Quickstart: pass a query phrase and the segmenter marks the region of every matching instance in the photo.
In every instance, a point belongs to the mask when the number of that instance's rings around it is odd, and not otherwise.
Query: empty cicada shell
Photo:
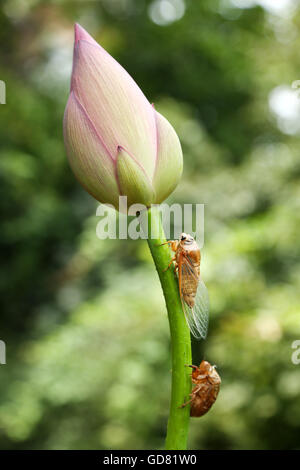
[[[192,381],[195,385],[190,395],[190,400],[180,406],[183,407],[191,403],[190,416],[195,417],[200,417],[207,413],[216,400],[220,389],[221,379],[216,370],[215,366],[211,366],[209,362],[203,360],[199,367],[192,365],[188,366],[193,368],[192,377]]]

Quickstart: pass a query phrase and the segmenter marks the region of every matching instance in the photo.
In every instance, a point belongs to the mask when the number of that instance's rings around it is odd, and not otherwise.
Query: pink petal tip
[[[74,43],[75,47],[79,41],[84,40],[90,43],[98,46],[98,44],[87,32],[82,26],[77,23],[74,25],[75,37],[75,45]]]

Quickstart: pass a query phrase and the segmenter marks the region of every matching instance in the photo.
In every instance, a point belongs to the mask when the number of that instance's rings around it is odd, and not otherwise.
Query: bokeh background
[[[72,60],[73,22],[79,22],[128,70],[147,96],[174,126],[182,142],[185,163],[183,179],[168,202],[205,203],[205,239],[202,272],[211,296],[211,320],[207,343],[193,342],[193,361],[198,364],[204,356],[217,366],[223,382],[218,401],[205,417],[191,420],[190,449],[300,449],[300,366],[292,363],[292,341],[300,339],[299,309],[300,265],[300,140],[300,91],[291,86],[300,76],[299,32],[300,28],[300,2],[291,0],[122,0],[79,1],[3,0],[0,9],[0,79],[6,82],[6,105],[0,105],[1,304],[0,337],[7,345],[7,365],[0,365],[0,445],[1,449],[142,449],[163,448],[169,405],[170,379],[170,343],[166,311],[158,279],[145,241],[97,239],[97,204],[77,183],[67,164],[62,137],[62,117],[68,94]]]

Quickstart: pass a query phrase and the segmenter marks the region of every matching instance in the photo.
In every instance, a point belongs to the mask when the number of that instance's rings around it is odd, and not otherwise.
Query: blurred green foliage
[[[0,338],[7,344],[7,365],[0,365],[0,445],[2,449],[162,448],[168,413],[170,385],[170,346],[167,317],[159,283],[145,241],[120,240],[100,241],[96,236],[96,202],[78,186],[67,164],[62,139],[62,117],[68,94],[72,58],[73,22],[78,21],[129,71],[148,97],[173,124],[181,140],[185,157],[184,177],[169,201],[205,203],[205,244],[203,250],[202,272],[211,296],[211,321],[207,343],[193,343],[194,364],[204,357],[217,365],[223,382],[217,403],[205,417],[191,421],[190,447],[194,449],[265,449],[300,448],[300,367],[291,362],[293,340],[300,339],[299,311],[300,145],[299,139],[300,103],[290,84],[300,78],[299,40],[300,14],[298,1],[282,2],[283,8],[269,7],[272,2],[256,1],[231,0],[115,0],[81,1],[3,0],[0,8],[0,79],[6,81],[6,105],[0,105],[1,303]]]

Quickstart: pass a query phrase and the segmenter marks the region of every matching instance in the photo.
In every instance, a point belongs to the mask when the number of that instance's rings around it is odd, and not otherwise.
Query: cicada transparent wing
[[[187,256],[187,258],[181,264],[179,273],[180,295],[187,323],[191,332],[196,339],[206,339],[209,320],[209,300],[208,291],[203,281],[198,278]],[[184,300],[183,285],[187,283],[190,280],[192,290],[196,289],[195,301],[192,307]]]

